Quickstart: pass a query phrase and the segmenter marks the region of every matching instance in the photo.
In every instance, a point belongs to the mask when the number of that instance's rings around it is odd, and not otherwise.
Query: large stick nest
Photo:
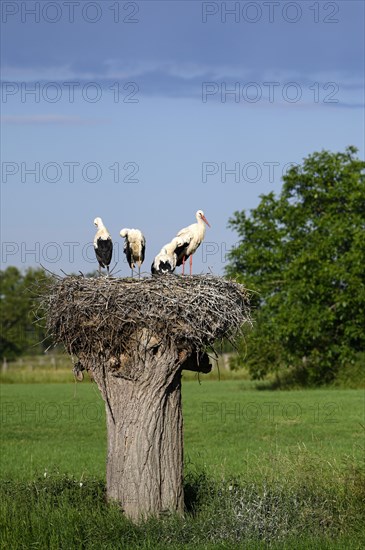
[[[130,339],[135,337],[140,329],[144,329],[161,339],[172,339],[179,349],[201,350],[224,338],[234,338],[245,323],[250,323],[249,299],[248,293],[243,286],[235,282],[211,275],[183,276],[172,275],[138,279],[116,278],[86,278],[82,276],[70,276],[60,279],[54,279],[45,300],[47,327],[55,343],[63,343],[70,353],[94,356],[100,353],[108,355],[122,353],[128,348]]]

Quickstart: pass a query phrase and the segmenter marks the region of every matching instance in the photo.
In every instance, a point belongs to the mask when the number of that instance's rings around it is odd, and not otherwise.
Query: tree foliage
[[[48,278],[42,269],[28,269],[24,274],[15,267],[10,266],[5,270],[0,272],[0,358],[12,359],[24,353],[31,354],[40,352],[43,348],[41,343],[45,337],[45,329],[43,322],[36,322],[35,313],[38,307],[38,297],[47,283]]]
[[[243,211],[234,213],[228,224],[239,234],[239,244],[230,252],[227,273],[257,292],[254,297],[256,325],[247,342],[247,358],[252,374],[257,378],[286,366],[301,374],[302,382],[317,383],[328,382],[334,379],[340,366],[351,363],[365,347],[365,163],[358,159],[355,147],[349,147],[342,153],[318,152],[306,157],[301,166],[293,166],[283,178],[283,185],[280,195],[262,195],[260,204],[248,214]]]

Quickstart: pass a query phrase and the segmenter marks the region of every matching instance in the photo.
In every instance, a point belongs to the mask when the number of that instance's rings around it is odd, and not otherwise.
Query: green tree
[[[41,342],[45,339],[44,322],[36,322],[36,312],[39,307],[38,297],[47,283],[48,278],[42,269],[29,269],[23,274],[17,268],[10,266],[4,271],[0,271],[0,358],[13,359],[25,352],[29,354],[38,353],[43,349]]]
[[[278,197],[273,193],[262,195],[260,204],[247,215],[244,211],[234,213],[228,224],[239,234],[239,244],[230,252],[227,275],[236,278],[254,291],[255,325],[252,333],[246,337],[247,361],[254,377],[259,378],[271,371],[282,372],[283,367],[291,367],[305,383],[324,383],[332,381],[341,365],[350,364],[365,347],[365,163],[358,158],[356,148],[350,147],[343,153],[317,152],[305,158],[301,166],[293,166],[283,178],[283,187]]]

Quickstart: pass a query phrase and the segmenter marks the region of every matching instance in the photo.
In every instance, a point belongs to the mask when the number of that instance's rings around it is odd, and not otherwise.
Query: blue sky
[[[288,165],[319,149],[340,150],[353,143],[364,154],[364,99],[363,95],[364,41],[364,5],[362,1],[234,2],[166,1],[32,2],[2,1],[2,184],[2,265],[33,266],[41,263],[54,272],[90,271],[96,267],[91,243],[94,233],[93,218],[101,216],[113,237],[120,276],[129,274],[118,231],[123,227],[140,227],[147,238],[146,272],[162,245],[169,241],[179,229],[193,222],[196,209],[203,209],[212,227],[194,258],[194,272],[224,273],[225,253],[237,240],[226,224],[234,211],[256,207],[261,193],[280,192],[281,176]]]

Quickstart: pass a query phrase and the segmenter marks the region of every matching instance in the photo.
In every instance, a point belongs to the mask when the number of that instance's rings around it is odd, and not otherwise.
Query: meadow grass
[[[28,384],[49,383],[70,383],[74,381],[74,376],[72,372],[73,363],[70,356],[62,353],[46,355],[24,356],[8,364],[5,369],[0,369],[0,384],[15,384],[24,383]],[[231,370],[227,368],[230,354],[225,354],[212,359],[212,371],[208,375],[204,375],[204,380],[244,380],[249,381],[250,377],[248,370],[244,368],[236,370]],[[188,371],[183,371],[183,378],[187,380],[197,380],[196,373]],[[249,382],[255,388],[256,382]],[[268,384],[274,379],[269,377]],[[87,373],[84,377],[88,378]]]
[[[3,364],[0,373],[0,384],[15,384],[24,383],[28,384],[39,383],[69,383],[73,381],[72,366],[72,361],[69,355],[58,353],[56,354],[51,354],[28,356],[23,356],[12,362]]]
[[[106,505],[104,484],[100,481],[86,479],[82,482],[75,478],[53,475],[28,482],[0,481],[1,515],[1,549],[64,549],[175,548],[304,548],[328,548],[361,549],[365,541],[362,530],[362,514],[361,495],[349,491],[343,493],[322,485],[318,488],[283,483],[275,485],[231,482],[231,484],[211,480],[202,474],[188,477],[185,482],[185,492],[190,510],[182,517],[167,515],[159,519],[151,518],[134,525],[123,516],[116,505]]]
[[[362,390],[304,390],[292,392],[256,391],[245,381],[229,381],[213,382],[183,381],[183,404],[185,447],[185,463],[193,468],[206,470],[216,479],[229,475],[244,475],[251,479],[269,475],[275,477],[286,476],[292,459],[306,461],[309,456],[327,465],[328,470],[335,469],[345,462],[360,459],[364,451],[364,396]],[[68,472],[78,476],[85,474],[99,477],[104,475],[106,436],[104,403],[95,384],[86,381],[78,384],[4,384],[1,388],[1,426],[3,451],[0,458],[2,477],[32,479],[35,474],[54,468],[63,473]],[[288,461],[284,465],[283,456]]]
[[[183,400],[185,455],[185,491],[187,511],[183,519],[173,515],[132,525],[116,507],[105,503],[105,472],[106,438],[104,404],[95,385],[89,382],[66,384],[4,384],[1,388],[1,480],[0,487],[2,548],[224,548],[361,548],[365,546],[362,521],[365,510],[364,431],[364,396],[362,390],[325,389],[292,391],[258,391],[246,380],[208,381],[201,376],[202,384],[191,378],[183,381]]]

